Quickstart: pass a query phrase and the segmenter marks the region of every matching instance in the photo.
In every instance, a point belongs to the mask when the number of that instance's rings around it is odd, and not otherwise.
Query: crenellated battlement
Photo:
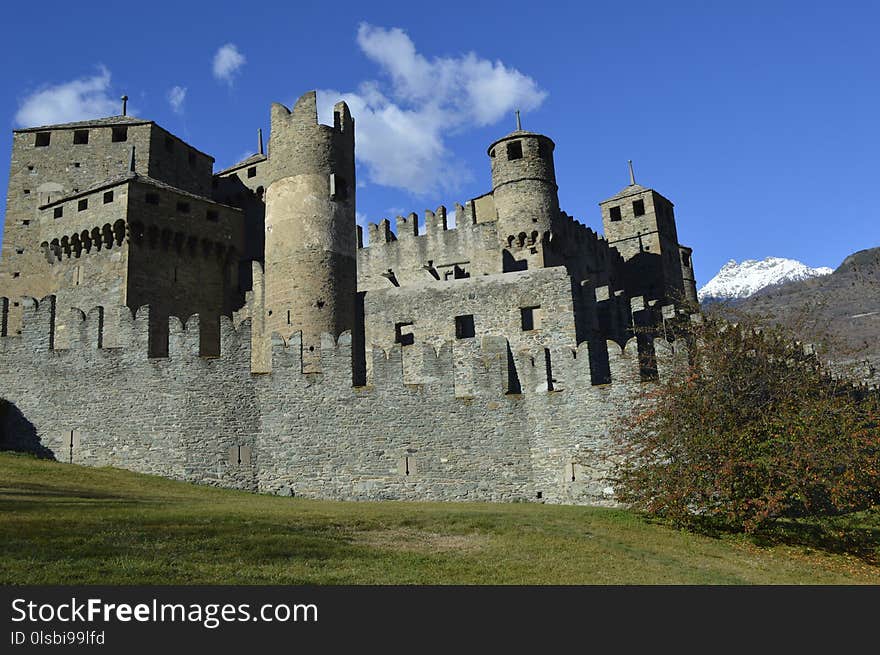
[[[371,222],[367,224],[367,243],[359,242],[359,248],[368,248],[412,238],[425,238],[426,242],[437,235],[476,225],[473,211],[469,211],[459,203],[455,203],[455,226],[449,226],[446,205],[440,205],[434,210],[424,209],[424,232],[420,232],[419,227],[418,213],[412,212],[405,216],[400,215],[396,217],[393,230],[390,219],[384,218],[377,223]],[[467,203],[468,208],[473,205],[473,200]]]
[[[298,331],[285,337],[275,332],[271,339],[271,373],[265,375],[251,371],[251,318],[244,319],[237,327],[230,317],[220,317],[220,355],[205,357],[200,318],[196,313],[185,320],[170,316],[167,325],[168,356],[151,358],[150,340],[156,338],[155,326],[151,326],[149,305],[132,312],[126,308],[114,312],[114,347],[104,347],[110,316],[102,305],[85,311],[77,308],[67,310],[64,325],[67,332],[64,348],[57,347],[59,323],[54,295],[41,299],[23,298],[24,315],[21,335],[0,337],[0,356],[30,362],[37,368],[50,351],[55,358],[74,359],[79,363],[106,364],[117,375],[126,376],[145,364],[182,366],[195,365],[229,366],[263,378],[263,384],[287,385],[295,377],[299,383],[333,385],[341,391],[353,387],[353,342],[351,332],[345,331],[337,338],[323,333],[317,354],[321,370],[312,372],[304,365],[302,333]],[[392,389],[414,384],[423,386],[426,392],[463,397],[554,392],[583,393],[594,387],[610,384],[634,385],[646,380],[643,373],[645,353],[633,337],[622,347],[610,340],[603,347],[582,342],[575,348],[530,348],[512,352],[507,338],[500,335],[443,342],[439,344],[416,342],[409,346],[395,345],[386,349],[374,344],[367,352],[372,361],[365,389]],[[682,345],[655,338],[652,350],[661,379],[688,357]],[[610,376],[592,371],[591,347],[600,349],[599,357],[606,361]],[[3,298],[0,307],[5,312],[9,302]]]

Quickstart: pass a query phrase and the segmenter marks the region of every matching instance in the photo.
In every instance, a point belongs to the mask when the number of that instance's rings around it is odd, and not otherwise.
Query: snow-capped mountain
[[[738,263],[734,260],[728,261],[721,269],[698,293],[699,301],[739,299],[748,297],[765,288],[792,281],[796,281],[831,274],[833,269],[826,267],[812,268],[798,261],[785,258],[769,257],[763,260],[748,260]]]

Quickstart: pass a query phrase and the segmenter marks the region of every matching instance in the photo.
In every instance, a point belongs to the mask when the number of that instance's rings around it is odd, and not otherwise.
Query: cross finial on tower
[[[517,132],[522,130],[521,121],[520,111],[518,108],[515,112],[516,118],[516,128]]]
[[[122,115],[125,116],[127,115],[127,106],[128,96],[124,94],[121,98],[122,102]]]
[[[630,181],[630,186],[635,185],[635,181],[632,160],[628,160],[629,171]]]

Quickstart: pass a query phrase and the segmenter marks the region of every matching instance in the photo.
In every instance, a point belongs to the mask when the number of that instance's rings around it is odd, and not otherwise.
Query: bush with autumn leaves
[[[782,519],[837,515],[867,509],[880,503],[880,398],[876,392],[853,386],[851,380],[833,378],[780,327],[758,328],[747,320],[736,324],[711,315],[679,336],[690,344],[691,362],[657,387],[648,405],[620,427],[616,492],[621,501],[654,515],[665,517],[680,525],[711,524],[733,530],[755,533]]]

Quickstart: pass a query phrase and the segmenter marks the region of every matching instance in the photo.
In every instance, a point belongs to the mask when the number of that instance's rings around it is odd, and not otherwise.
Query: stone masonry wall
[[[443,500],[540,500],[544,502],[607,503],[613,500],[601,467],[581,454],[607,445],[609,427],[643,397],[646,383],[639,381],[635,344],[608,344],[612,383],[593,385],[586,346],[551,349],[551,360],[537,361],[524,352],[511,370],[506,338],[467,339],[441,345],[438,351],[427,345],[372,349],[372,378],[366,387],[351,386],[351,335],[321,338],[321,373],[302,373],[302,337],[297,333],[286,341],[275,339],[271,374],[251,374],[249,321],[235,329],[226,318],[221,322],[221,354],[213,358],[199,358],[198,318],[170,321],[169,357],[148,359],[149,310],[144,308],[122,320],[120,348],[99,348],[102,308],[76,315],[68,350],[54,350],[55,301],[51,296],[42,301],[26,300],[23,334],[0,338],[0,370],[2,446],[33,451],[86,465],[111,465],[199,483],[319,498]],[[417,356],[416,382],[404,382],[404,358]],[[669,346],[655,343],[663,372],[674,364]],[[456,386],[454,369],[466,365],[471,371],[467,388]],[[552,368],[553,389],[538,383]]]

